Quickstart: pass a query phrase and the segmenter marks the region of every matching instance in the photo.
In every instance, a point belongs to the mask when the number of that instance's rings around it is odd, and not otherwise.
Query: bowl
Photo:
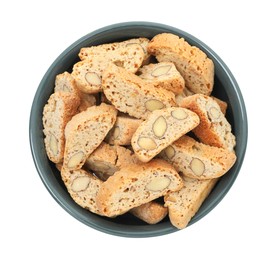
[[[54,164],[48,160],[44,146],[44,140],[42,121],[42,114],[43,108],[51,94],[53,93],[54,85],[56,75],[67,71],[71,71],[73,64],[79,60],[78,53],[81,47],[125,40],[130,38],[141,37],[145,37],[150,39],[157,34],[165,32],[173,33],[182,37],[190,44],[196,46],[206,53],[209,58],[213,60],[215,67],[215,81],[213,95],[227,102],[228,106],[226,117],[232,126],[232,130],[236,137],[237,143],[235,150],[237,156],[237,160],[234,166],[219,181],[188,225],[192,225],[201,219],[206,215],[222,200],[234,183],[242,165],[246,149],[248,132],[247,125],[247,116],[243,98],[237,82],[231,72],[218,55],[205,44],[190,34],[181,30],[167,25],[149,22],[127,22],[112,25],[99,29],[86,35],[75,42],[62,52],[52,64],[47,71],[41,81],[36,92],[31,109],[29,125],[29,134],[31,150],[35,166],[42,181],[49,192],[58,203],[70,214],[75,218],[86,225],[102,232],[118,236],[129,237],[151,237],[169,234],[178,230],[172,226],[168,218],[157,224],[151,225],[145,223],[137,219],[128,213],[115,218],[107,218],[96,215],[78,206],[72,199],[66,189]]]

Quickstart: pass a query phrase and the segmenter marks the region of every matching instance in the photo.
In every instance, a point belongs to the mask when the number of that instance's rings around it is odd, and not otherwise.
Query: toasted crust
[[[184,78],[186,83],[186,87],[190,90],[195,93],[202,93],[208,95],[210,95],[213,89],[214,79],[214,65],[211,59],[209,59],[203,51],[194,46],[190,46],[184,39],[172,34],[168,33],[163,33],[157,35],[152,39],[148,45],[148,49],[149,53],[155,55],[158,61],[161,62],[165,61],[169,62],[173,62],[178,70]]]
[[[124,116],[120,115],[122,116],[118,116],[113,128],[110,131],[107,136],[106,140],[109,144],[120,145],[130,145],[131,143],[131,139],[134,133],[139,126],[142,122],[142,120],[135,118],[133,118],[128,116]]]
[[[131,143],[134,151],[137,157],[143,162],[149,162],[152,158],[158,154],[165,148],[185,134],[194,128],[199,124],[199,119],[197,115],[193,112],[187,109],[181,108],[167,108],[159,110],[153,111],[146,120],[142,122],[134,134]],[[164,134],[161,136],[156,136],[154,130],[154,125],[159,119],[163,119],[166,124],[166,128]],[[140,145],[141,138],[145,138],[153,140],[155,147],[149,147],[149,149],[145,148]],[[175,112],[182,112],[186,117],[178,119],[173,116]]]
[[[185,83],[184,79],[178,71],[175,66],[174,63],[170,62],[161,62],[159,63],[146,65],[139,69],[138,72],[139,77],[153,84],[157,87],[166,89],[167,90],[171,91],[176,94],[182,93],[184,89]]]
[[[178,172],[181,173],[187,177],[199,179],[201,180],[206,179],[218,178],[224,174],[232,167],[236,160],[236,155],[226,149],[220,148],[213,146],[206,145],[202,143],[198,142],[192,138],[187,136],[183,136],[173,143],[164,150],[159,156],[164,159],[171,163]],[[193,172],[192,162],[198,159],[203,167],[203,172]]]
[[[143,49],[144,53],[143,62],[144,64],[148,62],[150,57],[150,55],[147,50],[148,42],[149,44],[149,39],[145,38],[134,38],[125,41],[112,43],[104,44],[96,46],[87,47],[81,48],[80,53],[79,51],[79,56],[81,60],[88,59],[96,55],[100,55],[104,53],[111,52],[117,49],[121,48],[125,48],[133,44],[137,44],[138,45]]]
[[[146,164],[131,165],[123,168],[112,176],[105,182],[102,185],[96,198],[96,203],[102,214],[110,217],[122,214],[133,208],[141,205],[153,200],[166,194],[170,191],[175,191],[181,189],[183,185],[181,178],[173,167],[165,161],[156,159]],[[146,186],[152,181],[159,178],[168,178],[170,181],[169,185],[161,191],[154,191],[148,190]]]
[[[89,173],[82,169],[76,170],[70,170],[62,167],[61,172],[61,176],[64,183],[70,195],[75,202],[82,207],[94,213],[101,215],[101,214],[97,207],[95,200],[97,194],[102,184],[102,181],[100,180],[95,176]],[[85,182],[85,186],[80,188],[80,184],[75,186],[80,189],[78,191],[74,190],[74,182],[79,178],[83,179]]]
[[[184,178],[184,185],[182,189],[176,192],[171,192],[164,197],[165,205],[169,211],[169,217],[172,225],[179,229],[182,229],[186,227],[191,219],[197,212],[204,201],[208,196],[212,190],[216,183],[218,179],[205,180],[201,180],[186,178]]]
[[[195,94],[195,95],[187,97],[182,102],[181,106],[189,109],[193,111],[198,115],[200,119],[200,123],[193,131],[198,138],[204,143],[212,146],[221,147],[233,152],[236,142],[235,137],[232,133],[231,125],[227,120],[221,110],[217,102],[212,98],[205,95],[199,94]],[[213,115],[212,110],[216,112],[216,117]]]
[[[141,119],[146,119],[151,112],[147,109],[145,105],[147,101],[152,100],[156,100],[161,102],[164,107],[169,107],[176,106],[175,97],[173,93],[164,89],[158,89],[153,85],[144,81],[144,80],[120,67],[111,64],[103,73],[103,90],[106,97],[118,110],[122,112],[127,113],[131,116]]]
[[[70,93],[60,92],[56,92],[50,96],[47,103],[44,107],[43,112],[43,116],[42,120],[44,129],[43,130],[45,137],[44,141],[46,150],[48,157],[52,162],[57,163],[62,162],[64,154],[65,138],[64,132],[66,124],[71,120],[72,116],[77,113],[77,109],[80,103],[80,99],[77,95]]]
[[[143,62],[144,52],[141,46],[137,44],[131,44],[126,47],[122,48],[118,48],[114,50],[107,52],[100,52],[96,54],[89,56],[89,58],[83,60],[77,63],[73,67],[72,76],[75,78],[77,86],[82,92],[87,93],[97,93],[102,91],[102,74],[106,67],[111,63],[115,63],[129,71],[135,73],[139,68]],[[93,75],[97,80],[93,82],[90,82],[89,75]]]
[[[117,113],[116,109],[113,106],[107,105],[103,103],[99,106],[94,106],[87,109],[87,110],[75,115],[67,125],[65,131],[66,141],[64,158],[64,162],[63,166],[67,168],[76,169],[80,169],[85,162],[88,157],[101,143],[104,139],[109,130],[112,128],[115,122]],[[73,156],[81,153],[81,158],[78,158],[78,163],[72,166],[70,162]]]
[[[168,212],[168,208],[154,201],[150,201],[150,202],[144,204],[137,207],[131,209],[130,212],[131,213],[138,218],[149,224],[156,224],[162,220],[167,216]]]

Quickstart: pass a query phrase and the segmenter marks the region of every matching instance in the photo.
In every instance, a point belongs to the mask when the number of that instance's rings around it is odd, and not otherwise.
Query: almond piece
[[[96,170],[96,167],[98,171],[105,172],[109,170],[110,168],[111,167],[102,162],[95,161],[93,164],[93,165]]]
[[[120,130],[119,126],[116,126],[114,129],[113,134],[113,138],[114,140],[118,139],[118,138],[120,134]]]
[[[167,129],[167,123],[164,117],[162,116],[161,116],[157,118],[153,124],[152,129],[153,132],[155,136],[159,138],[163,137]]]
[[[170,65],[166,65],[164,66],[160,66],[153,70],[151,74],[153,77],[157,77],[167,74],[170,70],[172,66]]]
[[[145,106],[147,110],[152,112],[152,111],[164,108],[164,104],[160,101],[155,99],[151,99],[145,102]]]
[[[90,178],[87,176],[81,176],[76,178],[75,178],[72,183],[71,187],[74,192],[78,192],[86,190],[88,187],[90,182]]]
[[[139,137],[138,141],[138,145],[143,149],[148,150],[152,150],[156,148],[157,146],[155,142],[152,138],[146,137]]]
[[[167,149],[166,147],[164,151],[166,156],[167,156],[168,159],[172,159],[175,155],[175,150],[171,145],[167,147]]]
[[[82,161],[84,157],[84,153],[81,151],[80,151],[76,153],[69,159],[67,166],[69,168],[76,168]]]
[[[180,109],[182,108],[178,109],[177,109],[171,112],[172,117],[174,117],[176,119],[181,120],[186,119],[188,115],[187,115],[186,111],[183,110],[185,109]]]
[[[205,165],[201,160],[197,158],[193,158],[190,163],[190,167],[194,174],[198,175],[196,176],[200,176],[204,173],[205,169]]]
[[[49,143],[49,147],[53,154],[56,155],[58,154],[58,141],[54,135],[52,134],[51,134]]]
[[[162,191],[168,187],[171,181],[168,177],[158,177],[160,178],[155,178],[149,182],[146,186],[146,189],[150,191],[156,192],[158,191]]]
[[[87,82],[91,85],[101,85],[101,79],[97,73],[93,72],[88,72],[85,74],[85,78]]]
[[[219,118],[220,114],[220,111],[215,107],[211,107],[208,112],[209,115],[212,121],[214,118],[215,120]]]

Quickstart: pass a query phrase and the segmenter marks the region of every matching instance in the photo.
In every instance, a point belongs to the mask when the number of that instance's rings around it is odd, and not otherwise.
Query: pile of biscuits
[[[227,103],[212,96],[214,81],[214,64],[199,48],[189,45],[184,39],[169,33],[161,33],[151,39],[139,38],[118,42],[82,48],[79,53],[80,61],[74,64],[71,73],[65,72],[56,76],[54,92],[44,107],[43,118],[45,148],[49,159],[56,164],[67,189],[73,200],[82,207],[100,216],[115,217],[128,212],[149,224],[156,224],[168,215],[172,225],[180,229],[185,228],[213,188],[219,178],[231,168],[236,160],[234,148],[236,141],[230,125],[225,116]]]

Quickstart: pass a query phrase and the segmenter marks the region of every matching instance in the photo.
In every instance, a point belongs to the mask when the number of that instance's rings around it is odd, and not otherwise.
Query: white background
[[[0,226],[0,259],[103,259],[171,259],[176,256],[180,259],[269,259],[277,259],[276,245],[277,221],[276,207],[277,189],[276,129],[275,124],[277,99],[276,82],[277,67],[276,12],[273,1],[191,1],[118,1],[26,1],[0,1],[1,51],[0,69],[1,99],[1,123],[0,127],[1,153],[0,197],[1,201]],[[57,56],[74,41],[94,30],[110,24],[128,21],[149,21],[163,23],[182,29],[203,41],[217,53],[230,68],[238,82],[245,99],[249,122],[249,138],[247,151],[241,171],[234,185],[220,204],[202,220],[184,230],[169,235],[152,238],[134,239],[111,236],[89,228],[72,217],[61,208],[50,195],[39,178],[33,163],[29,146],[28,129],[30,109],[35,92],[40,81],[47,69]]]

